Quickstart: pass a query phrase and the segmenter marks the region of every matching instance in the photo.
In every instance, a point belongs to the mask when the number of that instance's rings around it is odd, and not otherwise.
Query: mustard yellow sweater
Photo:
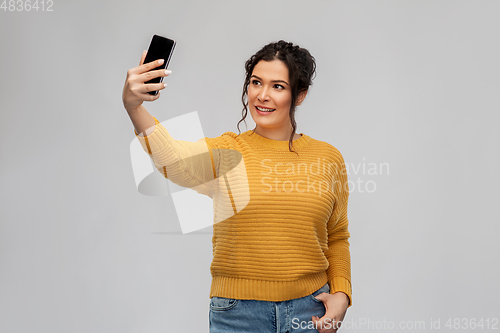
[[[269,139],[249,130],[238,135],[228,131],[215,138],[204,138],[194,142],[175,140],[156,118],[154,131],[146,137],[141,136],[134,130],[136,136],[158,170],[168,179],[181,186],[190,188],[213,199],[214,203],[213,248],[213,260],[210,267],[212,278],[210,297],[216,296],[230,298],[272,301],[276,302],[303,297],[312,293],[328,282],[331,294],[340,291],[348,295],[352,306],[349,237],[347,211],[349,192],[345,165],[341,153],[332,145],[312,138],[302,133],[300,138],[293,141],[293,148],[298,154],[289,151],[288,142]]]

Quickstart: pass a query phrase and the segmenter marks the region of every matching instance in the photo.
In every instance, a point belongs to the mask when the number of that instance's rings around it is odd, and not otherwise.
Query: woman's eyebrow
[[[280,82],[284,83],[289,86],[289,85],[286,81],[282,80],[273,80],[270,82]],[[253,77],[254,77],[262,81],[263,81],[261,78],[255,75],[250,76]]]

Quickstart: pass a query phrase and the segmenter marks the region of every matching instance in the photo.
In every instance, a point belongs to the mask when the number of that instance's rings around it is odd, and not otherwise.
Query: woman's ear
[[[301,104],[305,98],[307,94],[307,92],[309,91],[305,90],[301,92],[300,92],[297,98],[296,103],[297,106]]]

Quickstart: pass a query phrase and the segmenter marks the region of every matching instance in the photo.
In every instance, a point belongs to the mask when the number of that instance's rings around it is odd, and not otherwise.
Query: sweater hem
[[[326,271],[315,273],[304,276],[297,280],[291,281],[272,281],[248,279],[222,276],[214,276],[212,279],[210,294],[210,298],[215,297],[213,296],[235,299],[270,301],[276,302],[289,300],[304,297],[309,295],[323,286],[328,283],[328,279]]]

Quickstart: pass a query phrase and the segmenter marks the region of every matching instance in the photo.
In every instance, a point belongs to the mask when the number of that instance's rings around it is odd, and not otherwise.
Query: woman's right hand
[[[156,101],[160,96],[160,90],[164,89],[166,85],[165,83],[150,83],[146,84],[144,83],[154,78],[167,76],[172,72],[168,70],[166,72],[164,69],[151,71],[163,63],[164,59],[160,59],[146,64],[144,64],[144,60],[148,51],[144,51],[141,58],[139,66],[128,70],[127,75],[122,94],[122,100],[125,108],[129,113],[137,109],[145,101]],[[149,91],[157,91],[158,91],[157,95],[148,94]]]

